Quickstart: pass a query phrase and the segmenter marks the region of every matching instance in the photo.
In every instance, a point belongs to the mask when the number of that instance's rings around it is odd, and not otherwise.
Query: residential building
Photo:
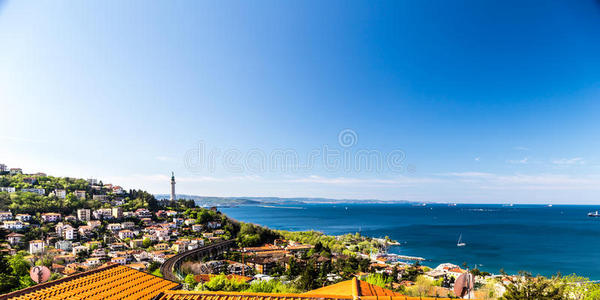
[[[102,208],[94,211],[93,212],[93,217],[96,219],[112,219],[112,209],[110,208]]]
[[[81,221],[90,221],[91,217],[91,210],[89,209],[78,209],[77,212],[77,219]]]
[[[91,221],[87,221],[87,225],[90,226],[90,227],[92,230],[96,228],[101,226],[101,221],[97,220],[89,220]]]
[[[12,187],[0,187],[0,192],[5,192],[12,193],[16,192],[16,188]]]
[[[22,174],[22,169],[20,168],[10,168],[9,170],[9,174],[12,175]]]
[[[92,196],[93,200],[103,202],[107,202],[108,200],[108,195],[94,195]]]
[[[121,265],[125,265],[127,263],[127,259],[124,257],[113,257],[115,258],[111,258],[111,262],[116,263]]]
[[[113,207],[112,210],[112,214],[113,218],[121,219],[123,216],[123,211],[122,207]]]
[[[143,245],[143,239],[132,239],[130,242],[130,246],[131,248],[135,248],[142,247]]]
[[[127,222],[122,222],[121,224],[121,228],[124,229],[131,229],[135,227],[135,223],[130,221],[125,221]]]
[[[202,231],[203,226],[199,224],[195,224],[191,226],[192,230],[192,231],[197,232]]]
[[[53,192],[55,196],[62,199],[66,198],[67,192],[66,190],[62,189],[58,189]]]
[[[158,251],[162,251],[167,250],[169,249],[169,245],[166,243],[159,243],[161,244],[157,244],[153,247]]]
[[[107,229],[113,231],[117,231],[121,230],[121,224],[117,223],[111,223],[107,225]]]
[[[137,209],[136,212],[136,216],[137,214],[138,218],[150,218],[152,217],[152,213],[147,209]]]
[[[93,227],[84,225],[79,227],[78,230],[79,235],[82,237],[88,236],[92,232],[92,228]]]
[[[86,191],[84,190],[76,190],[72,193],[78,198],[81,199],[85,199],[86,197]]]
[[[72,249],[72,242],[67,240],[60,240],[55,243],[55,248],[58,249],[65,251],[71,251]]]
[[[37,194],[42,196],[45,195],[45,189],[41,188],[25,188],[20,190],[23,192],[28,192]]]
[[[11,212],[0,212],[0,221],[5,221],[14,219],[13,218],[13,216]]]
[[[120,239],[125,239],[130,238],[130,239],[134,237],[134,233],[130,230],[123,230],[119,231],[118,235]]]
[[[85,265],[89,267],[94,267],[98,266],[102,264],[102,261],[98,258],[89,258],[84,262],[84,266]]]
[[[81,246],[78,246],[72,247],[72,254],[75,256],[82,252],[87,252],[88,250],[88,248],[80,245]]]
[[[33,240],[29,242],[29,253],[32,254],[38,254],[43,252],[45,248],[45,243],[41,240]]]
[[[216,229],[221,227],[221,223],[217,222],[213,222],[215,221],[211,222],[207,222],[209,223],[207,224],[208,228],[212,229]]]
[[[8,170],[7,165],[3,164],[0,164],[0,172],[6,172]]]
[[[27,222],[31,220],[31,215],[27,214],[17,214],[16,217],[16,219],[21,221],[23,222]]]
[[[114,186],[113,188],[112,186],[112,192],[115,194],[123,194],[124,192],[122,188],[123,187],[118,186]]]
[[[42,220],[45,222],[56,222],[60,220],[61,218],[61,214],[57,213],[45,213],[41,215]]]
[[[71,226],[69,225],[67,225],[63,227],[63,232],[62,237],[66,240],[72,240],[76,239],[77,235],[77,231]]]
[[[15,245],[21,243],[21,242],[24,237],[24,235],[22,234],[11,232],[13,233],[10,233],[6,236],[8,241],[10,245]]]
[[[36,183],[37,181],[38,180],[34,177],[26,177],[21,180],[24,182],[29,184],[33,184],[32,185]]]
[[[27,227],[28,223],[24,223],[18,220],[9,220],[3,222],[3,226],[2,227],[7,230],[20,230],[26,227]]]

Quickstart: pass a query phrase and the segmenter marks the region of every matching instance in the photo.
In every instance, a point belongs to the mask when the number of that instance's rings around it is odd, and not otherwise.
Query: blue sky
[[[600,94],[600,2],[590,1],[325,1],[274,2],[124,1],[5,1],[0,4],[0,163],[57,175],[91,177],[157,193],[167,193],[169,172],[176,171],[179,193],[221,196],[258,196],[402,199],[417,201],[547,203],[599,203],[600,181],[599,132]],[[404,154],[393,168],[361,168],[327,167],[320,156],[312,165],[307,163],[312,152],[323,153],[324,149],[333,150],[354,164],[358,153],[370,151],[384,160],[392,154]],[[281,149],[300,158],[297,164],[287,160],[284,169],[271,159]],[[214,154],[214,168],[197,161],[199,146]],[[346,128],[356,138],[350,147],[341,147],[338,137]]]

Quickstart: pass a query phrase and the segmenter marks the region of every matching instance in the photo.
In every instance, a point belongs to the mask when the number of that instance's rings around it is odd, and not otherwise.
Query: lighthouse
[[[171,183],[171,189],[170,200],[172,201],[176,200],[175,191],[175,186],[176,182],[175,181],[174,172],[172,172]]]

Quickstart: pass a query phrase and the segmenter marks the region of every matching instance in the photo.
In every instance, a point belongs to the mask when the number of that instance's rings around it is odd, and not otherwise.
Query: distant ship
[[[588,216],[591,217],[600,217],[600,215],[599,211],[594,211],[596,212],[592,212],[588,213]]]
[[[449,203],[448,206],[453,207],[457,206],[457,204],[455,203]]]
[[[462,233],[461,233],[458,240],[457,245],[457,247],[462,247],[466,246],[466,243],[462,242]]]

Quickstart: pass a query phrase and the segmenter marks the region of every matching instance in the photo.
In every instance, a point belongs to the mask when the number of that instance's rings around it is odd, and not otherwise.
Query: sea
[[[483,271],[498,274],[501,269],[510,274],[523,270],[531,273],[549,276],[559,272],[564,275],[573,273],[600,281],[600,218],[588,217],[587,212],[600,210],[600,206],[534,205],[516,205],[512,206],[498,205],[462,204],[451,206],[444,204],[428,204],[424,207],[411,204],[303,204],[299,205],[277,205],[224,207],[219,209],[236,220],[258,224],[274,229],[298,231],[314,230],[333,235],[359,232],[370,237],[388,237],[402,244],[390,247],[389,252],[404,255],[422,257],[426,259],[422,264],[433,267],[448,262],[462,266],[464,264],[471,268],[476,267]],[[456,247],[460,236],[466,247]]]

